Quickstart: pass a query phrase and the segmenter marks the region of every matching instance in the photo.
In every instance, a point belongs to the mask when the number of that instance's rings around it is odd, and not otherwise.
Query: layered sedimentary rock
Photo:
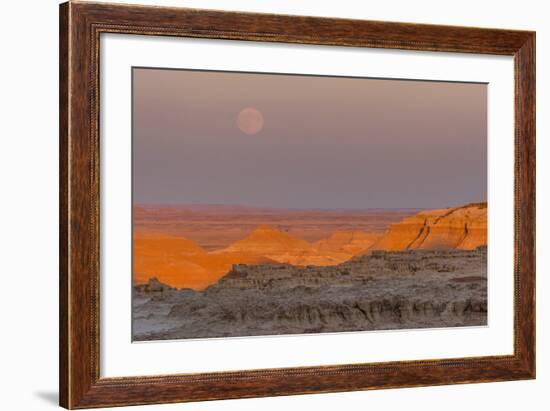
[[[474,250],[411,250],[400,252],[375,251],[355,258],[339,265],[322,267],[318,266],[297,267],[289,264],[264,264],[256,265],[238,264],[234,265],[229,273],[220,279],[218,283],[208,287],[206,291],[222,289],[259,289],[263,290],[280,289],[291,289],[299,286],[314,287],[321,285],[357,285],[364,284],[374,277],[385,279],[402,276],[415,276],[417,281],[422,281],[422,276],[445,273],[470,273],[470,275],[481,275],[485,272],[486,260],[486,247],[480,247]]]
[[[287,264],[235,265],[220,281],[201,291],[183,290],[153,291],[135,288],[133,302],[134,340],[145,340],[279,334],[288,334],[389,329],[486,325],[487,319],[486,247],[481,247],[474,250],[411,250],[400,252],[375,251],[335,266],[320,267],[316,266],[298,267]]]
[[[245,263],[252,264],[271,262],[269,258],[257,254],[242,252],[233,252],[209,253],[188,239],[162,234],[135,232],[134,237],[134,284],[142,284],[147,283],[149,279],[155,277],[160,281],[176,288],[187,288],[202,289],[215,282],[229,271],[233,264]]]
[[[344,235],[341,239],[338,235],[335,242],[333,238],[330,243],[312,244],[302,239],[294,237],[269,226],[263,225],[258,227],[250,234],[245,238],[236,242],[221,252],[240,253],[244,252],[263,256],[273,261],[295,265],[333,265],[345,261],[355,254],[344,248],[348,245],[350,249],[357,248],[361,250],[368,248],[359,246],[365,239],[358,235]],[[333,247],[330,247],[336,242],[340,242]],[[343,241],[347,239],[349,244]]]
[[[307,265],[334,265],[348,260],[356,254],[366,249],[374,240],[369,234],[358,232],[337,234],[326,240],[312,245],[307,241],[294,237],[268,226],[260,226],[245,238],[222,250],[207,252],[189,239],[163,234],[136,232],[134,236],[134,284],[143,284],[153,277],[176,288],[191,288],[200,290],[214,283],[229,271],[234,264],[256,264],[272,262],[287,263],[300,266]]]
[[[354,256],[368,249],[381,237],[381,233],[371,233],[363,231],[337,231],[327,238],[318,241],[313,244],[313,247],[320,253],[329,252],[347,254],[345,255]]]
[[[134,290],[138,293],[143,293],[147,294],[156,293],[161,293],[168,292],[176,290],[175,288],[161,282],[155,277],[149,279],[147,283],[140,284],[134,285]]]
[[[170,206],[134,205],[133,212],[133,226],[136,231],[159,232],[178,237],[191,239],[207,251],[221,250],[244,238],[259,225],[268,225],[297,238],[303,239],[311,243],[328,237],[335,232],[351,230],[382,233],[390,224],[398,222],[403,218],[419,211],[406,209],[394,210],[296,210],[252,207],[226,204],[220,205],[183,204]]]
[[[470,250],[487,244],[487,203],[476,203],[454,208],[440,209],[424,211],[404,219],[398,223],[391,225],[389,229],[370,249],[375,250],[437,249],[461,249]]]
[[[312,243],[267,225],[258,226],[244,238],[221,250],[207,251],[189,239],[171,235],[137,231],[134,235],[134,284],[143,284],[153,277],[176,288],[191,288],[199,290],[215,283],[229,271],[234,264],[259,264],[273,262],[290,264],[296,266],[333,266],[349,260],[356,256],[376,250],[398,251],[403,250],[456,249],[471,250],[487,244],[487,204],[472,204],[461,207],[424,211],[404,219],[400,222],[392,225],[384,235],[357,230],[338,230],[327,237]]]
[[[289,235],[266,225],[262,225],[257,228],[245,238],[234,243],[222,251],[229,252],[246,252],[265,255],[266,256],[283,256],[280,258],[289,257],[289,253],[293,252],[297,254],[308,252],[312,250],[311,244],[306,241]]]
[[[156,277],[162,282],[178,288],[184,284],[202,283],[210,278],[208,270],[189,260],[189,257],[206,253],[203,249],[191,241],[183,238],[160,234],[135,232],[133,241],[134,275],[134,283],[146,283],[151,277]]]

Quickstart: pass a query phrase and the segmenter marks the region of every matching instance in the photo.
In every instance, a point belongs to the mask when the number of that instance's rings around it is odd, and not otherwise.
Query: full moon
[[[248,135],[254,135],[261,131],[263,127],[264,121],[263,116],[261,112],[255,108],[247,107],[240,111],[238,115],[237,122],[239,129],[243,132]]]

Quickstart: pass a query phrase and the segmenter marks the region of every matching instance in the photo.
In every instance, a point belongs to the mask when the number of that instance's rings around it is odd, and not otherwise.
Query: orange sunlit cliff
[[[465,205],[461,207],[423,211],[413,216],[405,218],[399,223],[391,225],[386,234],[370,248],[372,249],[394,251],[409,249],[474,249],[487,243],[487,203],[482,203]]]
[[[411,249],[474,249],[487,243],[487,203],[479,203],[453,208],[422,211],[399,222],[391,225],[385,233],[371,233],[363,231],[337,230],[326,238],[312,242],[293,236],[267,225],[258,226],[244,238],[235,242],[228,247],[212,251],[207,251],[191,240],[178,236],[138,229],[134,233],[134,284],[144,283],[153,277],[166,284],[179,288],[191,288],[200,290],[216,282],[230,270],[233,264],[256,264],[270,262],[286,263],[296,265],[337,265],[355,256],[374,250],[382,250],[393,251]]]

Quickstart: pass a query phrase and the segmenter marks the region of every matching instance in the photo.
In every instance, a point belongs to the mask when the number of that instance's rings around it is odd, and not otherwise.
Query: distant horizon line
[[[465,206],[471,204],[486,204],[487,200],[483,201],[466,202],[459,204],[442,206],[404,207],[332,207],[328,208],[318,207],[291,207],[269,206],[265,206],[231,203],[133,203],[131,207],[138,208],[201,208],[239,208],[261,210],[278,210],[301,211],[354,211],[377,210],[423,210],[430,209],[455,208]]]

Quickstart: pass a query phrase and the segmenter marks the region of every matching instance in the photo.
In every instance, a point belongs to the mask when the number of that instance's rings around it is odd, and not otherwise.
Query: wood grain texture
[[[68,93],[68,3],[60,5],[59,28],[59,100],[60,104],[59,111],[59,202],[59,297],[60,301],[59,322],[59,399],[61,404],[69,404],[68,392],[69,378],[69,351],[68,342],[69,338],[68,317],[69,296],[68,291],[68,200],[68,132],[69,128],[68,119],[69,98]]]
[[[516,138],[515,207],[516,231],[515,246],[516,298],[515,302],[516,316],[515,320],[516,328],[516,354],[523,362],[526,367],[530,367],[534,376],[535,373],[535,261],[535,218],[536,214],[535,173],[536,168],[535,161],[535,37],[534,33],[515,54],[516,98],[515,106]]]
[[[305,17],[223,12],[190,9],[69,2],[60,6],[60,402],[65,408],[84,408],[312,393],[527,379],[535,377],[535,36],[534,32]],[[494,54],[514,56],[516,84],[515,119],[516,140],[515,205],[515,288],[514,355],[504,356],[278,369],[146,377],[100,378],[99,367],[99,100],[99,59],[100,33],[116,33],[265,41],[341,46],[372,47],[414,50]]]

